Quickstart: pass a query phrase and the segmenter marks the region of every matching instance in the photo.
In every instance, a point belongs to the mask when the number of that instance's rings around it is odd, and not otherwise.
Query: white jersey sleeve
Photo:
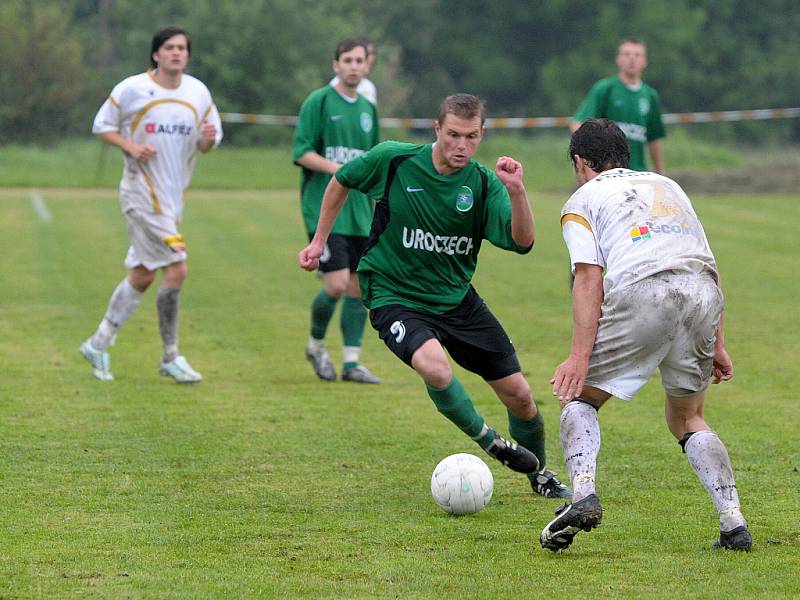
[[[570,255],[571,269],[574,275],[576,263],[595,264],[605,268],[605,263],[602,257],[592,226],[584,216],[568,212],[561,217],[562,233]]]

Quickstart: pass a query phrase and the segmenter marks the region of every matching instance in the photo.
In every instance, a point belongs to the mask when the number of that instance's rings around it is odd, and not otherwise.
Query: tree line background
[[[340,38],[367,34],[378,42],[378,63],[370,78],[377,83],[381,116],[414,117],[434,116],[440,98],[451,92],[466,91],[483,96],[492,116],[565,116],[573,113],[594,80],[615,73],[614,58],[619,39],[632,35],[647,41],[650,63],[644,78],[660,92],[665,113],[799,106],[800,82],[797,52],[800,47],[800,11],[795,0],[621,0],[610,2],[581,0],[97,0],[0,0],[0,143],[53,143],[68,137],[87,135],[95,112],[116,82],[147,67],[152,33],[164,25],[181,25],[191,32],[193,48],[189,71],[208,85],[221,112],[296,114],[304,96],[330,79],[332,50]],[[800,119],[698,127],[699,134],[750,142],[800,142]],[[253,126],[226,128],[228,143],[262,143]]]

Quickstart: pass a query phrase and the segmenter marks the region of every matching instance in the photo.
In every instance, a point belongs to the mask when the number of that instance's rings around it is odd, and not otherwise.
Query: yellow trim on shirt
[[[162,213],[159,201],[152,181],[145,171],[141,162],[139,164],[141,172],[143,176],[150,193],[152,206],[155,213],[160,214]]]
[[[204,122],[208,116],[213,106],[214,105],[209,105],[202,117],[201,122]]]
[[[133,135],[141,120],[148,111],[154,106],[165,103],[175,103],[183,105],[189,108],[193,112],[195,120],[195,126],[198,127],[199,123],[198,115],[197,111],[193,105],[185,101],[176,99],[159,99],[151,102],[146,105],[138,112],[131,125],[131,135]]]
[[[579,215],[571,213],[568,213],[561,217],[561,224],[562,228],[566,223],[571,221],[579,224],[583,226],[589,230],[593,234],[592,228],[588,221],[583,217]]]
[[[113,97],[109,95],[108,98],[109,101],[118,109],[120,109],[120,105]]]

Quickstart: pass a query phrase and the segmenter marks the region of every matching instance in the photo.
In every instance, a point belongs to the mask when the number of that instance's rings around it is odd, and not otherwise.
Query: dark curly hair
[[[618,126],[613,121],[606,119],[588,119],[572,135],[569,147],[569,158],[575,165],[575,154],[583,158],[591,169],[598,173],[613,168],[627,168],[630,160],[630,150],[626,136]]]

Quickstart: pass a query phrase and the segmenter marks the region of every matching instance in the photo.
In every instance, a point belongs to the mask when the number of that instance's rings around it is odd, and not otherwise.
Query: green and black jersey
[[[433,165],[431,144],[419,145],[396,142],[384,142],[340,169],[336,174],[337,180],[346,187],[362,191],[377,202],[368,247],[358,266],[363,302],[369,308],[397,304],[434,314],[441,314],[459,305],[468,291],[476,266],[481,243],[484,238],[500,248],[525,254],[531,247],[520,247],[513,241],[511,233],[511,204],[507,190],[495,173],[474,161],[450,175],[438,174]]]
[[[301,106],[293,146],[293,162],[312,150],[327,159],[344,164],[356,158],[379,142],[379,127],[377,108],[362,96],[352,101],[344,97],[334,87],[326,86],[311,93]],[[354,191],[349,194],[348,199],[334,225],[332,233],[353,236],[367,236],[372,218],[372,204],[364,194]],[[301,178],[301,208],[306,229],[309,234],[315,233],[325,189],[332,175],[303,168]]]
[[[593,86],[573,117],[575,121],[582,122],[591,118],[606,118],[615,121],[628,138],[630,149],[630,168],[639,171],[646,171],[645,144],[664,137],[665,133],[658,94],[655,89],[644,83],[634,90],[625,85],[617,75],[600,80]]]

